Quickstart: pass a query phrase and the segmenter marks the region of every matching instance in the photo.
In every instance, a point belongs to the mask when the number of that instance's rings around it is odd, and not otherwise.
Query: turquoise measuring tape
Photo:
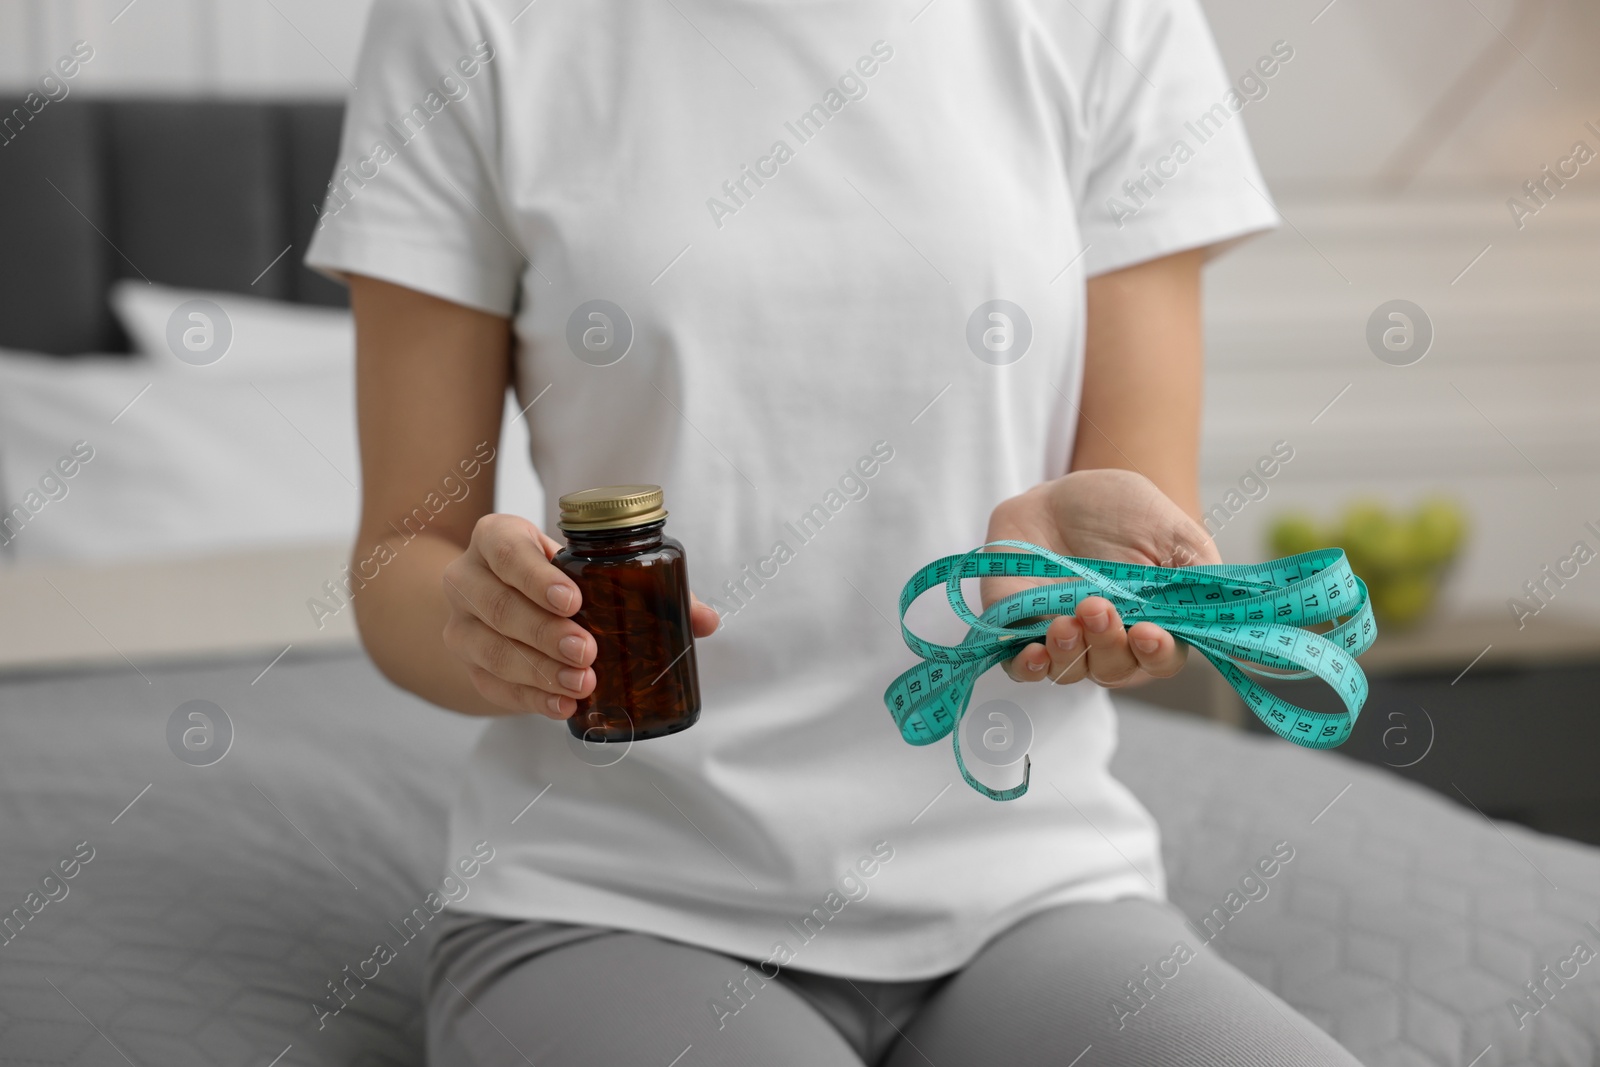
[[[958,729],[979,676],[1043,637],[1053,616],[1073,613],[1080,598],[1097,595],[1112,602],[1127,627],[1140,620],[1154,622],[1205,655],[1272,733],[1308,748],[1332,748],[1346,741],[1369,692],[1366,678],[1354,659],[1371,646],[1377,632],[1364,583],[1352,571],[1342,549],[1323,549],[1254,565],[1210,565],[1170,568],[1060,555],[1030,543],[1002,539],[961,555],[946,556],[922,568],[904,585],[899,602],[902,636],[922,662],[901,674],[885,691],[885,703],[906,742],[925,746],[950,735],[958,767],[967,784],[994,800],[1012,800],[1027,792],[1032,763],[1025,754],[1022,784],[994,791],[972,776],[962,758]],[[906,611],[923,593],[943,584],[952,609],[971,629],[959,645],[945,646],[922,639],[905,626]],[[1278,679],[1318,677],[1335,690],[1345,704],[1345,713],[1314,712],[1291,704],[1252,681],[1245,672]],[[1010,593],[977,616],[968,608],[960,583],[964,578],[1031,577],[1059,580]],[[1318,634],[1303,627],[1340,620],[1333,628]],[[984,552],[993,547],[1012,548],[1013,552]]]

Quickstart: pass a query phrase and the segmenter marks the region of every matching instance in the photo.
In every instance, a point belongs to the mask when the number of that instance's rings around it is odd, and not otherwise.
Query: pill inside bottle
[[[666,512],[662,488],[654,485],[622,485],[594,488],[561,496],[559,526],[568,542],[553,558],[554,564],[576,582],[582,603],[572,618],[596,640],[597,654],[591,666],[597,678],[593,693],[577,701],[577,712],[567,721],[571,734],[592,743],[611,743],[656,738],[681,731],[696,723],[701,709],[683,544],[665,533]]]

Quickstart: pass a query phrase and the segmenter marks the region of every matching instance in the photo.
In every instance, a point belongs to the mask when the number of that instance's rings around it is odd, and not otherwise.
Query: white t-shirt
[[[324,269],[363,273],[515,319],[518,395],[529,408],[532,461],[551,501],[539,522],[554,534],[557,495],[609,483],[660,483],[696,594],[724,610],[725,630],[696,644],[704,709],[697,726],[669,737],[580,754],[563,724],[528,715],[488,724],[449,825],[451,861],[485,838],[496,848],[459,907],[498,915],[629,928],[804,970],[882,980],[926,977],[961,966],[1000,930],[1061,902],[1164,894],[1156,830],[1148,813],[1107,771],[1116,731],[1109,695],[1095,686],[1021,685],[992,670],[972,701],[1010,700],[1032,724],[1032,791],[1013,803],[989,801],[961,782],[948,742],[921,748],[903,742],[882,702],[885,686],[913,661],[897,630],[896,596],[916,567],[981,543],[994,505],[1069,468],[1081,382],[1085,277],[1179,250],[1221,243],[1276,223],[1197,0],[689,0],[672,3],[376,0],[370,19],[334,186],[307,261]],[[936,594],[917,606],[923,632],[958,634],[929,620],[950,615]],[[977,774],[1003,788],[1021,771],[971,760]]]

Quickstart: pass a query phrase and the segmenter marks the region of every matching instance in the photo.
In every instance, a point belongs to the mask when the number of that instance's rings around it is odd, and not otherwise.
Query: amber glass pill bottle
[[[686,729],[697,721],[701,706],[690,616],[690,601],[683,545],[663,532],[667,513],[661,488],[653,485],[625,485],[591,489],[561,496],[559,526],[568,541],[552,561],[577,584],[583,602],[572,618],[595,638],[598,653],[592,665],[597,680],[594,692],[581,700],[567,725],[574,736],[593,742],[622,742],[659,737]]]

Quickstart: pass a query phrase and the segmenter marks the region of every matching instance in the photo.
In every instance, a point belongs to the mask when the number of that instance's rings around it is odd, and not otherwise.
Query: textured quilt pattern
[[[420,972],[433,932],[419,920],[442,856],[445,811],[479,724],[441,713],[386,684],[360,655],[245,663],[62,674],[0,682],[0,906],[13,919],[0,938],[0,1065],[230,1065],[412,1067],[421,1063]],[[1160,820],[1171,893],[1201,939],[1330,1031],[1370,1067],[1485,1067],[1600,1064],[1600,851],[1489,821],[1470,809],[1336,756],[1227,731],[1120,700],[1123,741],[1114,768]],[[225,709],[235,733],[227,756],[210,766],[189,766],[170,751],[166,726],[176,707],[201,698]],[[373,944],[382,939],[397,950],[346,1004],[329,993],[353,969],[371,974]]]
[[[1331,1033],[1369,1067],[1592,1067],[1600,1062],[1600,850],[1487,819],[1470,807],[1332,753],[1309,752],[1274,739],[1225,731],[1120,698],[1122,741],[1112,769],[1149,807],[1161,826],[1170,897],[1216,950]],[[1256,862],[1284,840],[1296,854],[1251,900],[1239,887]]]

